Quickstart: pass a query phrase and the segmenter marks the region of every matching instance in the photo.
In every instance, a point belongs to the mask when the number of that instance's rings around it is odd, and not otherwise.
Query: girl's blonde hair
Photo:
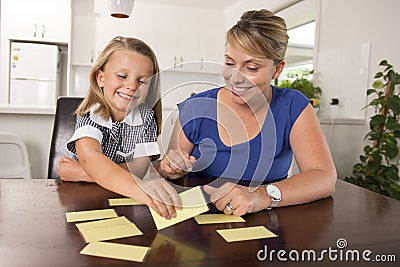
[[[265,9],[253,10],[245,12],[240,19],[227,33],[227,43],[247,54],[257,57],[265,57],[273,60],[276,65],[281,61],[284,60],[288,43],[288,37],[286,24],[284,19],[275,15],[271,12]]]
[[[96,111],[103,119],[108,120],[111,116],[110,109],[105,100],[102,88],[99,87],[97,83],[97,75],[99,70],[103,71],[105,65],[114,52],[127,50],[147,57],[153,62],[153,75],[150,84],[148,94],[144,103],[153,109],[158,130],[158,135],[161,133],[162,115],[161,96],[159,80],[159,66],[154,52],[147,44],[140,40],[135,38],[117,36],[110,41],[100,54],[90,72],[90,85],[86,96],[76,111],[76,114],[82,116],[88,113],[94,104],[99,103],[100,107]]]

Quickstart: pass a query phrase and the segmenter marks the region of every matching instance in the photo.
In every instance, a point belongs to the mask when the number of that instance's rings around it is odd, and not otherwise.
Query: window
[[[310,22],[292,29],[288,30],[289,42],[286,57],[286,65],[284,70],[280,76],[278,81],[274,81],[276,85],[283,81],[288,81],[293,82],[298,76],[299,78],[303,77],[310,80],[313,76],[309,74],[313,69],[313,53],[315,34],[315,21]]]

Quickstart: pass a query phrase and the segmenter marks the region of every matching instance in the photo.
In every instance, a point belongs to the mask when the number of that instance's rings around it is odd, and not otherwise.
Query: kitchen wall
[[[338,170],[339,176],[343,177],[351,174],[352,166],[357,162],[365,144],[363,139],[369,130],[368,123],[373,109],[362,110],[367,102],[366,89],[371,88],[374,81],[375,73],[383,69],[377,66],[381,60],[386,59],[390,61],[399,72],[400,64],[399,50],[393,33],[398,32],[400,2],[396,0],[370,1],[356,0],[347,1],[337,0],[321,0],[320,11],[319,9],[320,23],[318,33],[318,42],[315,60],[317,80],[324,92],[322,101],[326,103],[330,97],[338,96],[344,98],[344,104],[333,111],[331,106],[326,105],[321,109],[322,115],[333,117],[361,118],[366,120],[364,125],[334,125],[331,131],[330,147]]]
[[[316,70],[317,83],[323,88],[323,103],[320,111],[322,126],[329,143],[338,172],[340,178],[350,175],[352,167],[357,160],[364,145],[363,139],[368,130],[367,121],[370,114],[361,110],[366,101],[364,88],[372,85],[374,73],[379,69],[377,65],[381,59],[388,59],[395,67],[399,68],[398,46],[393,43],[393,33],[397,32],[398,19],[395,14],[400,7],[400,2],[393,0],[372,1],[354,0],[347,1],[339,0],[305,0],[278,13],[288,21],[288,25],[295,25],[314,16],[317,21],[317,36],[314,62]],[[49,114],[34,115],[20,114],[11,114],[3,111],[0,115],[0,131],[10,131],[19,134],[27,144],[29,156],[32,166],[32,177],[37,178],[45,178],[47,173],[47,164],[53,120],[53,115]],[[158,6],[157,12],[150,14],[159,23],[163,13],[169,13],[170,17],[183,16],[186,20],[202,18],[210,24],[215,20],[214,16],[220,16],[216,22],[224,24],[223,32],[235,22],[243,11],[249,9],[266,7],[268,1],[237,1],[229,8],[212,11],[208,10],[197,10],[194,17],[189,14],[193,9],[174,6],[157,5],[157,1],[153,0],[150,5]],[[343,98],[344,105],[334,110],[327,104],[329,97],[338,96]],[[271,1],[271,7],[279,10],[282,4],[293,2],[288,0],[281,2]],[[87,66],[76,65],[74,70],[78,73],[87,71]],[[174,80],[177,75],[190,75],[186,73],[172,72],[169,79]],[[110,34],[103,23],[103,28],[97,28],[98,32],[104,31]],[[166,44],[158,43],[155,50],[160,51],[160,45],[165,48]],[[140,11],[140,1],[136,1],[138,5],[133,13]],[[75,76],[71,75],[71,79],[78,77],[83,78],[86,74]],[[82,94],[83,90],[78,90],[76,94]],[[137,14],[137,18],[146,16]],[[123,26],[119,27],[123,34]]]

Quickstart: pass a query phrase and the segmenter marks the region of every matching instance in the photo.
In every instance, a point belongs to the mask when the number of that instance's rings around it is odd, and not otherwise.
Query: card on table
[[[263,226],[254,226],[252,227],[237,228],[231,229],[227,229],[215,230],[228,242],[233,242],[240,241],[267,238],[275,237],[278,236],[267,229]]]
[[[80,254],[117,259],[132,261],[139,262],[143,262],[150,251],[150,247],[145,247],[132,245],[112,243],[106,242],[95,242],[93,243],[89,243],[85,248],[80,251]]]
[[[109,199],[109,205],[112,206],[118,206],[135,205],[143,205],[142,203],[138,202],[135,200],[131,198],[115,198],[113,199]]]
[[[230,215],[222,214],[202,214],[194,217],[194,218],[198,224],[208,224],[221,223],[240,222],[245,222],[245,221],[242,217]]]
[[[209,210],[209,209],[199,186],[197,186],[181,193],[179,195],[181,199],[182,207],[180,210],[176,209],[177,216],[168,220],[165,218],[157,214],[154,210],[150,208],[151,213],[156,226],[158,230],[160,230],[178,223],[191,218],[195,216],[205,212]]]
[[[91,210],[87,211],[67,212],[66,214],[67,222],[73,222],[84,221],[95,220],[119,217],[113,209],[104,209],[102,210]]]
[[[138,227],[123,216],[121,217],[115,218],[98,221],[76,224],[83,238],[86,243],[101,241],[109,240],[127,237],[141,235],[143,234]]]

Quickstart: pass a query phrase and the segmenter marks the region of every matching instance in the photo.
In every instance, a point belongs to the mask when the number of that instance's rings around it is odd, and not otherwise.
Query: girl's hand
[[[57,167],[57,171],[62,181],[72,181],[77,182],[81,181],[90,182],[94,182],[87,174],[82,167],[79,162],[71,158],[65,156],[61,158]]]
[[[135,199],[142,202],[150,207],[156,211],[159,215],[169,219],[176,217],[176,213],[175,206],[177,209],[181,209],[181,201],[179,196],[173,186],[164,179],[160,178],[152,178],[150,179],[145,179],[143,180],[137,179],[138,188],[146,194],[148,194],[145,196],[142,194],[135,195]]]
[[[174,179],[180,178],[182,177],[192,170],[193,166],[196,161],[195,157],[191,156],[187,153],[175,149],[169,151],[160,162],[160,169],[161,175],[167,178]]]
[[[225,214],[239,216],[243,215],[247,213],[252,213],[260,211],[270,206],[271,200],[266,196],[264,188],[260,187],[251,192],[251,188],[239,185],[232,183],[228,182],[218,188],[215,188],[211,186],[207,185],[204,186],[204,191],[209,194],[211,200],[218,210],[223,211]]]

